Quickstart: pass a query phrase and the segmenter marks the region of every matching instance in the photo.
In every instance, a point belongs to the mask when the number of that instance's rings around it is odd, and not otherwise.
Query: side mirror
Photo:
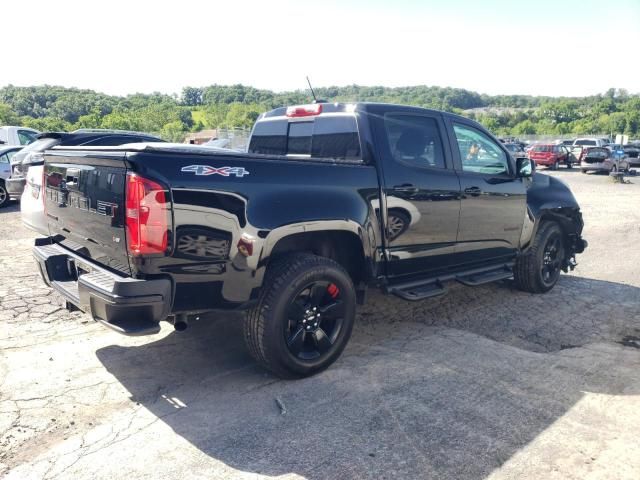
[[[532,176],[535,170],[535,162],[527,158],[516,158],[516,173],[517,177],[522,178],[527,178]]]

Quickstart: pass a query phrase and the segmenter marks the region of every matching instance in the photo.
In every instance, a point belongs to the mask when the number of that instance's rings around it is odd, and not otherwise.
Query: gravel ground
[[[554,291],[540,297],[516,291],[510,281],[471,289],[454,285],[447,296],[413,304],[375,294],[361,310],[351,342],[341,359],[325,373],[300,381],[280,381],[261,370],[249,357],[242,342],[238,315],[202,319],[181,335],[166,326],[156,336],[128,339],[100,327],[83,314],[64,311],[60,299],[41,283],[30,255],[33,234],[21,226],[17,205],[0,212],[0,474],[9,478],[113,479],[124,478],[453,478],[457,479],[568,478],[640,478],[640,176],[620,186],[602,176],[562,170],[548,173],[568,181],[583,208],[589,245],[575,272],[563,276]]]

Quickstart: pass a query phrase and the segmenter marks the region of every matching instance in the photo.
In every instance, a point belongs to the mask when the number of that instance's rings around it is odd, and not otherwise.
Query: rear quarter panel
[[[259,286],[271,251],[279,240],[291,234],[309,231],[346,230],[359,237],[368,258],[374,262],[380,229],[373,205],[380,200],[376,168],[360,163],[335,163],[321,161],[263,158],[247,155],[224,155],[165,154],[142,152],[128,155],[131,166],[142,175],[158,180],[170,187],[173,204],[174,232],[173,250],[170,257],[145,259],[132,264],[133,271],[145,275],[169,273],[182,290],[176,293],[177,310],[195,310],[230,306],[248,300]],[[238,245],[241,239],[254,245],[252,254],[247,256],[239,252]],[[223,167],[245,168],[243,175],[223,174],[229,170]],[[195,166],[213,167],[215,173],[197,175],[212,169],[182,168]]]

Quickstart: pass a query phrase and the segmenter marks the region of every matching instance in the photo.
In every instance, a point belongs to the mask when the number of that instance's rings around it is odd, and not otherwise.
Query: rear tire
[[[587,172],[587,170],[583,169],[581,169],[581,173],[586,174]]]
[[[544,293],[552,289],[558,281],[563,264],[565,251],[564,246],[564,238],[562,230],[556,222],[544,222],[538,230],[532,244],[527,253],[518,258],[514,267],[514,278],[516,285],[520,290],[532,293]]]
[[[0,182],[0,208],[2,208],[8,205],[10,200],[10,198],[5,186],[3,182]]]
[[[258,305],[246,313],[244,324],[244,337],[250,353],[262,366],[283,378],[298,378],[310,376],[327,368],[340,356],[350,338],[355,318],[356,294],[351,278],[341,266],[330,259],[309,254],[297,253],[278,260],[268,270],[262,289]]]

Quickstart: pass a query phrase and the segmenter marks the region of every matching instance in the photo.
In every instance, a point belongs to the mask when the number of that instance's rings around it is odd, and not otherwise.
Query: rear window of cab
[[[302,119],[277,118],[260,120],[256,123],[252,134],[248,151],[255,154],[279,155],[300,158],[321,158],[337,160],[362,160],[360,144],[355,115],[321,115]]]

